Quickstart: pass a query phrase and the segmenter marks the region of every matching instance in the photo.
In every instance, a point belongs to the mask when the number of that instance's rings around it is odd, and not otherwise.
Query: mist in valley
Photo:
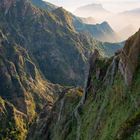
[[[140,8],[138,8],[126,11],[115,13],[111,12],[107,10],[100,4],[91,4],[77,8],[74,12],[75,15],[86,18],[86,23],[90,24],[94,24],[101,23],[105,21],[107,21],[109,24],[119,37],[120,42],[121,41],[125,40],[135,33],[139,28],[140,22]],[[94,23],[92,22],[90,22],[89,17],[94,19]]]

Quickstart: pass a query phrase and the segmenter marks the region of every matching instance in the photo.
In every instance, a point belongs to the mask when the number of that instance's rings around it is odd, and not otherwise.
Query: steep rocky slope
[[[121,41],[119,35],[118,36],[116,32],[115,34],[115,32],[107,22],[103,22],[100,24],[86,24],[80,21],[83,21],[77,18],[74,18],[73,22],[74,24],[74,28],[75,26],[76,31],[80,32],[84,32],[84,33],[86,32],[91,34],[96,40],[104,42],[108,42],[112,43]]]
[[[53,82],[52,77],[54,76],[59,83],[63,83],[73,85],[75,81],[77,85],[79,84],[75,79],[75,75],[79,73],[78,66],[80,69],[80,64],[85,65],[84,47],[83,49],[82,38],[86,40],[83,43],[87,43],[90,46],[87,39],[83,36],[74,32],[74,30],[68,27],[63,25],[63,21],[57,16],[44,11],[34,7],[30,2],[22,0],[18,1],[18,0],[9,1],[1,0],[0,3],[0,139],[24,140],[26,136],[29,126],[36,117],[44,107],[46,105],[50,107],[54,104],[58,96],[63,90],[64,88],[59,85],[55,85],[51,84],[46,80],[47,74]],[[66,80],[70,77],[74,77],[72,82],[68,80]],[[69,38],[77,38],[74,40],[70,41]],[[75,68],[72,67],[73,63],[75,63]],[[78,75],[79,79],[79,82],[82,82]],[[69,57],[73,54],[73,58]],[[83,77],[84,73],[81,72]],[[64,47],[62,44],[64,41]],[[45,71],[47,70],[51,73]],[[75,73],[73,72],[75,69]]]
[[[37,67],[38,67],[43,75],[49,80],[54,83],[58,83],[68,85],[82,85],[82,79],[84,79],[84,67],[82,70],[81,66],[86,64],[86,55],[88,54],[88,50],[91,50],[92,46],[91,42],[87,38],[86,36],[80,34],[75,32],[71,25],[65,23],[65,20],[62,19],[68,16],[67,15],[63,15],[60,17],[55,14],[36,8],[29,2],[20,0],[21,1],[15,1],[7,3],[1,3],[0,12],[1,12],[0,17],[0,27],[3,32],[7,35],[8,40],[22,46],[28,50]]]
[[[72,19],[71,25],[73,25],[76,31],[81,32],[85,32],[83,33],[87,32],[91,34],[94,38],[100,41],[107,42],[118,42],[120,41],[120,37],[115,32],[107,22],[104,22],[100,24],[89,24],[85,22],[87,21],[92,20],[94,19],[90,18],[85,19],[87,18],[83,19],[85,18],[80,18],[67,11],[61,7],[58,7],[54,5],[51,5],[47,2],[42,1],[44,0],[32,0],[32,3],[36,6],[42,9],[52,12],[57,11],[54,13],[59,13],[60,18],[63,14],[64,14],[68,16],[69,18],[73,18]],[[97,8],[92,8],[94,9],[94,14],[96,10],[96,9]],[[102,15],[104,15],[103,13],[105,12],[103,12]],[[96,5],[94,6],[96,7]],[[92,11],[91,13],[93,13]],[[81,16],[83,16],[82,14]],[[97,6],[98,8],[98,5]],[[102,7],[101,8],[102,10]]]
[[[72,22],[73,20],[71,14],[66,11],[62,8],[58,8],[51,13],[46,10],[39,9],[33,5],[30,1],[16,0],[10,1],[6,1],[2,0],[0,3],[0,29],[6,34],[9,41],[17,44],[27,49],[31,57],[38,68],[45,78],[49,80],[54,83],[58,83],[64,85],[72,85],[76,86],[79,85],[83,85],[83,81],[85,78],[85,69],[87,64],[87,60],[90,54],[95,47],[94,40],[91,36],[77,32],[74,27]],[[102,53],[109,51],[109,49],[102,49]]]
[[[0,135],[0,139],[25,139],[25,138],[27,131],[28,126],[36,116],[49,101],[53,104],[53,103],[57,97],[57,95],[55,91],[55,89],[61,89],[60,86],[49,84],[42,76],[29,55],[27,50],[20,46],[14,43],[9,42],[9,41],[6,35],[1,31],[0,32]]]
[[[49,117],[50,115],[44,114],[43,117],[39,117],[33,128],[34,132],[29,133],[28,139],[38,140],[40,136],[42,139],[59,140],[116,140],[139,140],[140,138],[139,128],[140,120],[139,122],[140,114],[139,105],[140,77],[140,29],[135,35],[128,39],[126,43],[124,48],[116,53],[114,57],[107,59],[102,58],[97,50],[95,50],[90,60],[90,68],[86,86],[84,93],[81,100],[80,97],[74,96],[67,94],[56,102],[56,106],[52,109],[50,114],[53,121],[49,121]],[[40,129],[40,125],[43,120],[43,129],[36,134]],[[65,99],[69,99],[65,103],[63,102]],[[61,112],[61,107],[63,107],[62,115]],[[58,117],[60,113],[62,117]]]
[[[25,107],[29,105],[33,110],[30,111],[34,111],[34,105],[32,106],[33,105],[28,102],[33,100],[32,95],[36,96],[33,98],[37,98],[41,100],[40,104],[44,98],[45,103],[48,95],[47,92],[48,89],[51,98],[51,94],[49,90],[49,86],[47,86],[47,81],[44,80],[30,57],[27,51],[27,50],[16,44],[13,44],[9,42],[6,36],[1,32],[1,36],[0,41],[1,39],[0,50],[0,96],[5,99],[9,100],[14,104],[15,104],[18,109],[23,112],[27,114],[28,114],[28,108]],[[46,93],[46,97],[45,95],[44,93]]]

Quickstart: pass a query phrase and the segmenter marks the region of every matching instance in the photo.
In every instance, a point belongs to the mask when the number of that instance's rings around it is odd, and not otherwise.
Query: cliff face
[[[1,82],[0,90],[0,94],[2,98],[9,100],[14,104],[15,104],[18,109],[23,112],[27,114],[28,114],[28,109],[26,108],[27,104],[31,107],[33,107],[34,109],[32,110],[33,112],[36,107],[29,104],[31,103],[27,101],[29,100],[33,101],[32,94],[36,97],[37,95],[41,99],[45,101],[46,101],[47,97],[47,90],[50,92],[47,88],[47,82],[43,80],[38,70],[26,50],[20,46],[16,44],[9,43],[9,42],[6,36],[1,32],[1,36],[0,41],[1,39],[0,50],[0,84]]]
[[[140,30],[137,33],[126,41],[125,47],[121,50],[117,52],[115,56],[107,60],[103,59],[100,57],[96,58],[96,62],[91,61],[91,67],[89,76],[85,93],[85,103],[83,106],[83,112],[81,115],[82,123],[80,133],[81,134],[80,138],[84,140],[87,139],[92,140],[90,139],[109,140],[113,140],[117,139],[122,140],[126,139],[127,140],[138,140],[140,137],[138,130],[139,120],[139,91],[140,89],[138,85],[140,84],[140,72],[139,68],[140,62],[139,64],[140,50]]]
[[[80,133],[81,134],[80,138],[84,140],[87,139],[92,140],[90,139],[109,140],[125,140],[123,139],[130,140],[138,140],[140,137],[138,130],[139,120],[139,93],[140,87],[139,89],[140,79],[140,59],[139,61],[140,53],[140,30],[136,34],[127,40],[124,48],[118,52],[117,52],[115,56],[107,60],[101,58],[96,56],[96,63],[92,61],[91,64],[91,68],[87,85],[85,92],[85,103],[83,106],[83,112],[81,115],[82,123]]]
[[[140,140],[139,126],[140,122],[139,119],[140,113],[139,106],[140,108],[139,100],[139,96],[140,86],[139,88],[140,80],[140,65],[139,61],[140,53],[140,30],[135,35],[128,39],[126,43],[124,48],[116,53],[112,58],[106,59],[102,58],[96,49],[94,53],[91,57],[90,62],[90,68],[86,86],[82,99],[76,100],[76,96],[72,99],[72,104],[66,104],[71,101],[71,97],[64,104],[64,99],[68,98],[66,94],[60,99],[56,102],[56,106],[51,110],[51,118],[55,118],[55,112],[58,116],[57,117],[48,123],[48,119],[46,117],[42,118],[39,117],[37,122],[35,123],[35,127],[31,127],[31,131],[33,129],[35,133],[30,133],[28,139],[39,140],[38,136],[42,136],[42,139],[59,140],[66,140],[64,139],[73,140],[71,139],[78,140]],[[40,131],[40,133],[36,133],[39,129],[42,121],[43,121],[43,131]],[[63,106],[64,110],[60,113],[59,110]],[[59,118],[59,113],[62,115]],[[56,110],[56,107],[60,108]],[[64,108],[67,108],[66,111]]]
[[[75,33],[73,29],[67,26],[64,26],[64,21],[58,16],[39,9],[35,7],[28,1],[21,0],[17,0],[9,1],[1,0],[0,3],[0,95],[1,99],[0,106],[0,139],[8,139],[21,140],[25,139],[28,131],[29,126],[36,117],[45,106],[51,108],[54,103],[63,89],[65,89],[58,85],[54,85],[50,83],[46,80],[46,76],[50,80],[54,82],[69,85],[82,85],[82,79],[84,79],[84,68],[82,69],[79,67],[86,64],[86,59],[85,55],[89,56],[88,55],[88,50],[86,55],[85,53],[86,48],[83,47],[85,42],[90,48],[90,43],[85,36]],[[85,39],[84,41],[81,39]]]
[[[139,45],[140,47],[140,31],[136,33],[135,36],[132,37],[127,40],[129,41],[127,41],[125,46],[120,55],[120,63],[119,63],[121,74],[124,76],[125,82],[128,86],[132,84],[132,82],[133,78],[138,66],[139,66],[139,61],[140,49]]]
[[[57,86],[50,84],[45,80],[42,77],[39,71],[29,55],[27,50],[20,46],[14,43],[10,43],[6,35],[1,31],[0,32],[0,101],[0,134],[0,139],[25,139],[27,132],[27,127],[32,121],[35,117],[42,109],[44,105],[45,105],[49,102],[53,103],[57,96],[57,94],[54,94],[55,88],[57,89]]]

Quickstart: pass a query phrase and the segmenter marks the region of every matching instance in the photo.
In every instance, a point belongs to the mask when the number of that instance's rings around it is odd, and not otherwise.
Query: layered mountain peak
[[[107,23],[109,22],[105,21],[101,23],[101,25],[106,26],[106,27],[110,25]]]
[[[74,30],[73,19],[72,14],[64,9],[63,7],[59,7],[55,9],[52,13],[53,13],[60,19],[61,19],[62,22],[64,26],[69,28],[69,29],[74,31],[75,29]]]
[[[115,35],[115,33],[111,27],[108,22],[105,21],[100,24],[96,24],[100,26],[100,28],[102,28],[105,32],[105,30],[109,32],[107,33],[111,33],[112,32],[113,34],[113,31]]]

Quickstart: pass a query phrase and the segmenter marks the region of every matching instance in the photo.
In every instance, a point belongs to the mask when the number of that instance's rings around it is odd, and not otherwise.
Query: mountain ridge
[[[122,95],[125,89],[124,83],[130,85],[133,81],[139,65],[139,32],[126,42],[126,46],[122,50],[123,43],[106,43],[95,40],[91,35],[76,31],[73,22],[73,16],[64,9],[60,7],[50,12],[48,11],[33,5],[30,1],[20,0],[15,0],[11,1],[7,0],[1,0],[0,4],[0,139],[4,139],[23,140],[27,139],[32,140],[46,139],[55,140],[78,139],[83,138],[91,140],[91,138],[98,136],[98,127],[104,131],[104,127],[100,127],[102,123],[100,116],[103,116],[105,107],[107,107],[109,101],[113,98],[113,105],[111,101],[110,114],[112,111],[117,100],[125,98],[125,94],[120,98],[115,98],[118,94]],[[119,82],[115,75],[122,75],[116,72],[118,68],[118,61],[120,62],[121,72],[124,77]],[[111,91],[108,93],[108,84],[111,86],[114,81],[119,83],[120,85],[115,84]],[[103,23],[105,29],[109,27],[107,22]],[[88,131],[92,132],[93,128],[95,131],[87,137]],[[119,127],[124,134],[126,128]],[[116,90],[116,89],[123,90],[117,94]],[[103,88],[103,92],[100,93],[100,88]],[[137,85],[136,86],[135,90],[139,91]],[[101,86],[105,82],[106,86]],[[94,121],[95,123],[94,127],[92,125]],[[105,132],[103,136],[107,137]],[[92,114],[96,118],[92,118]],[[113,131],[113,136],[116,131]],[[108,130],[107,134],[111,132]],[[134,65],[133,69],[130,68]],[[105,101],[109,98],[108,102]],[[116,93],[114,97],[114,92]]]
[[[64,18],[65,17],[67,16],[69,18],[65,19],[63,18],[62,21],[63,19],[66,23],[68,22],[70,18],[72,18],[70,22],[69,21],[69,25],[73,28],[72,26],[74,26],[76,31],[81,32],[81,31],[83,32],[87,32],[91,34],[94,38],[100,41],[106,42],[110,42],[112,43],[116,42],[120,42],[119,36],[115,32],[115,30],[114,32],[112,28],[108,23],[108,27],[106,26],[107,27],[105,31],[105,27],[103,30],[103,25],[105,25],[103,21],[99,27],[98,23],[96,26],[96,24],[92,25],[84,23],[82,19],[82,18],[77,17],[63,8],[64,7],[58,7],[53,10],[50,12],[54,13],[60,17],[62,17],[62,14]],[[42,9],[48,10],[47,9],[49,8],[42,7]],[[109,36],[107,37],[105,39],[105,36]],[[59,12],[59,16],[58,14]]]
[[[139,128],[137,127],[139,124],[139,116],[140,114],[138,100],[139,95],[140,71],[139,54],[140,56],[140,29],[138,32],[127,40],[124,48],[116,53],[113,57],[108,59],[102,58],[97,50],[95,50],[89,61],[90,61],[90,67],[88,75],[86,87],[83,93],[82,98],[80,94],[81,99],[77,98],[76,94],[74,98],[71,94],[68,101],[68,94],[66,94],[61,98],[57,102],[56,106],[51,111],[51,119],[50,121],[49,116],[41,118],[41,116],[38,116],[39,122],[35,122],[33,131],[29,131],[28,139],[33,140],[42,136],[43,140],[48,139],[55,140],[56,138],[59,140],[72,139],[95,140],[105,140],[107,139],[120,140],[128,139],[137,140],[140,138]],[[38,133],[38,129],[42,126],[41,121],[47,125],[44,126],[45,130],[43,129]],[[62,110],[61,117],[58,119],[60,109],[60,105]],[[52,114],[56,113],[57,117]],[[64,100],[65,104],[61,104]],[[136,107],[134,104],[135,99]],[[134,66],[132,69],[132,65]],[[133,98],[134,100],[130,100]],[[71,108],[73,105],[73,109]],[[66,108],[70,108],[69,110]]]

